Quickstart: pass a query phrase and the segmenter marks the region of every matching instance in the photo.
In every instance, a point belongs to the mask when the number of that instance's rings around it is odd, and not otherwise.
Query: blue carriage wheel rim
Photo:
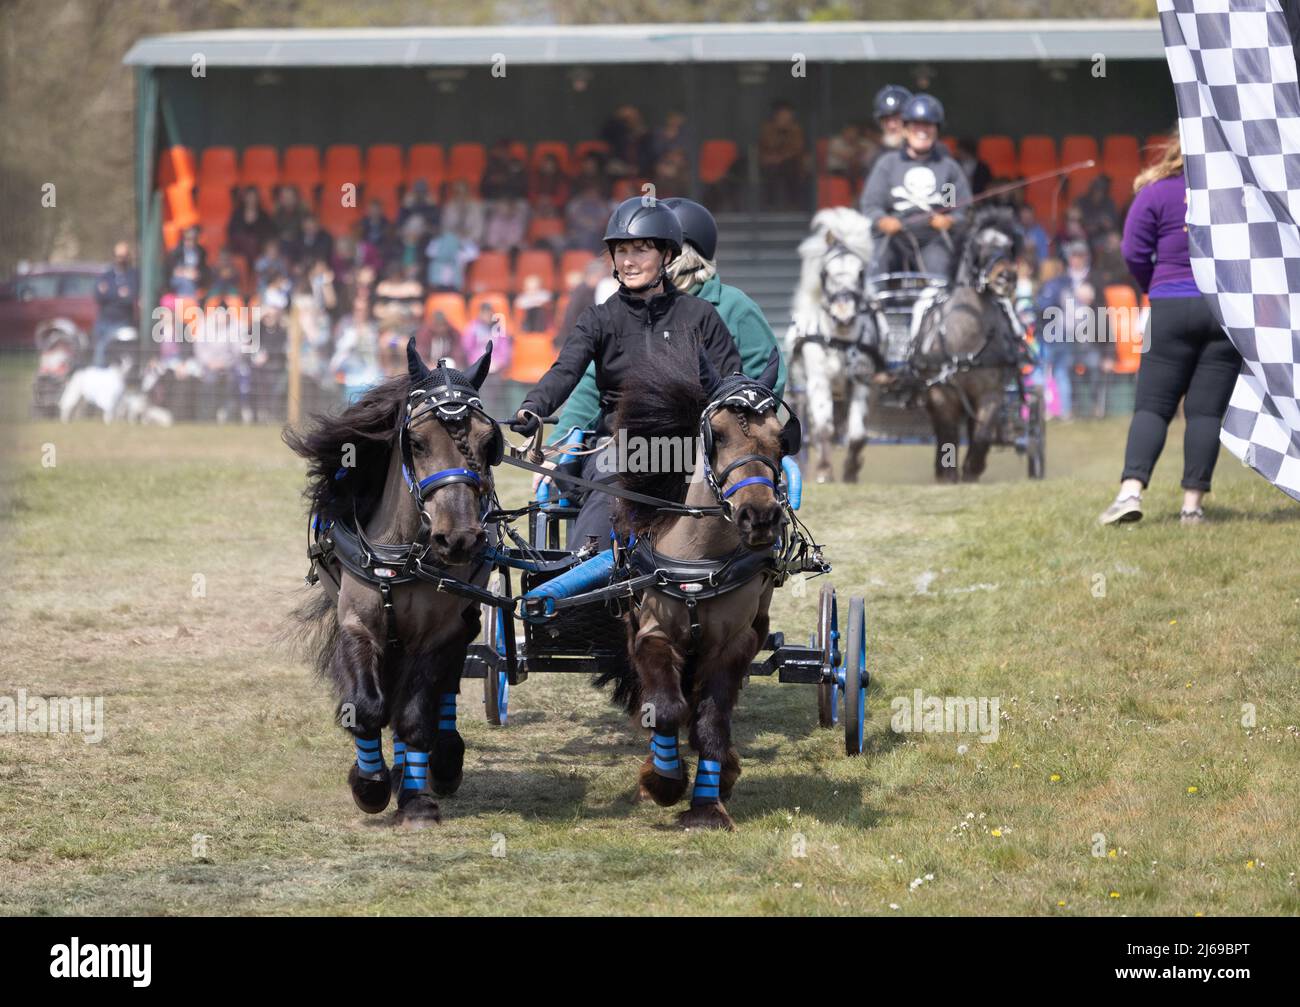
[[[839,709],[840,686],[838,682],[832,683],[831,703],[832,719],[832,727],[839,723]]]
[[[509,686],[508,677],[507,673],[498,671],[498,699],[499,721],[504,725],[507,719]]]

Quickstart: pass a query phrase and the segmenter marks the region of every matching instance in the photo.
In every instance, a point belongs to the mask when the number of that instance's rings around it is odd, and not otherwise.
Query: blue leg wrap
[[[653,732],[650,746],[654,769],[657,775],[672,779],[682,779],[681,763],[678,751],[678,740],[676,734],[669,735]]]
[[[692,805],[719,803],[721,763],[700,757],[692,795]]]
[[[408,747],[405,754],[404,772],[402,786],[403,791],[428,790],[429,753],[415,750]]]
[[[357,764],[360,771],[367,773],[375,773],[383,771],[384,767],[380,737],[368,739],[354,736]]]
[[[440,697],[438,730],[443,731],[455,731],[457,727],[456,719],[457,711],[457,697],[455,693],[447,693]]]

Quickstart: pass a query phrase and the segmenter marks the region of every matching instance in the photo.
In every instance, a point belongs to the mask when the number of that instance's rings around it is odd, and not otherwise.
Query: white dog
[[[126,380],[132,366],[130,361],[125,359],[107,366],[83,368],[75,372],[70,378],[61,397],[59,408],[62,422],[69,422],[77,413],[84,403],[101,409],[105,423],[112,423],[117,416],[119,407],[127,388]]]

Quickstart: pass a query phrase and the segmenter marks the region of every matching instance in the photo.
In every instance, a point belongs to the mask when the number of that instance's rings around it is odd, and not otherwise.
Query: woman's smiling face
[[[659,275],[665,260],[665,253],[659,251],[651,240],[645,239],[634,239],[614,242],[611,254],[615,268],[618,272],[620,280],[629,287],[636,288],[655,281]]]

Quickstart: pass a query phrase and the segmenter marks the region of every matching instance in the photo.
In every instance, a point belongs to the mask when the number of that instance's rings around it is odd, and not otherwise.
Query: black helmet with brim
[[[603,241],[612,253],[612,242],[641,239],[666,242],[676,254],[681,252],[683,238],[681,225],[675,213],[665,202],[648,195],[628,198],[618,205],[609,219]]]
[[[662,200],[663,204],[669,207],[677,217],[681,227],[683,241],[694,246],[705,259],[712,261],[716,255],[718,232],[716,220],[708,209],[694,200],[681,197],[672,197]]]

